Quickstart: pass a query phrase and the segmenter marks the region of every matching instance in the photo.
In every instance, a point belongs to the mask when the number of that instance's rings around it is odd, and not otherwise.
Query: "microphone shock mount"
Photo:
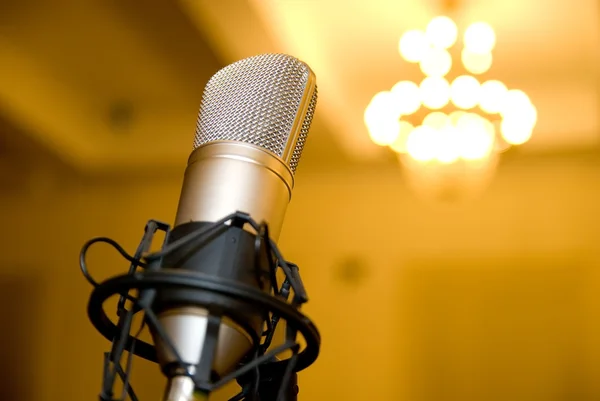
[[[102,385],[99,401],[138,401],[130,380],[133,355],[159,363],[155,345],[138,339],[142,331],[147,325],[175,357],[175,362],[163,367],[163,373],[190,377],[197,392],[207,394],[234,380],[240,385],[241,391],[229,401],[296,401],[298,392],[297,373],[311,365],[319,356],[320,336],[315,324],[299,310],[308,298],[296,265],[284,259],[269,233],[267,223],[258,224],[247,213],[235,212],[214,223],[190,223],[172,228],[167,224],[153,220],[147,221],[143,236],[134,255],[130,255],[114,240],[104,237],[94,238],[85,243],[80,252],[80,269],[93,288],[87,307],[88,317],[95,328],[112,343],[110,351],[105,353]],[[184,362],[157,315],[172,302],[185,302],[208,311],[206,334],[198,364]],[[233,370],[222,375],[214,371],[217,340],[224,319],[231,321],[243,329],[251,340],[252,348]],[[85,257],[90,246],[100,242],[111,244],[130,264],[128,272],[98,283],[89,273]],[[116,294],[118,298],[115,322],[110,319],[105,308],[105,301]],[[275,330],[283,319],[285,323],[285,339],[282,345],[272,345]],[[165,235],[159,252],[149,252],[154,238],[159,231]],[[132,328],[135,315],[142,316],[140,328]],[[283,272],[282,284],[278,285],[277,272]],[[120,381],[123,389],[115,394],[115,386]],[[285,352],[290,356],[282,360],[276,358]],[[215,252],[233,257],[214,257]],[[242,229],[249,226],[253,232]]]

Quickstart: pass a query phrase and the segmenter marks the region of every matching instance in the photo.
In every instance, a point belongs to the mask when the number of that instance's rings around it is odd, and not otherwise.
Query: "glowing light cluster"
[[[463,66],[470,74],[460,75],[451,80],[445,78],[452,68],[452,59],[449,49],[456,44],[459,34],[456,24],[449,17],[441,16],[431,20],[425,30],[411,30],[404,33],[399,42],[399,54],[409,63],[417,63],[425,77],[419,84],[409,81],[400,81],[389,90],[377,93],[365,110],[364,119],[372,141],[381,146],[388,146],[396,152],[409,154],[414,160],[424,162],[435,161],[446,164],[460,160],[474,160],[486,158],[497,148],[496,143],[500,137],[509,145],[519,145],[529,141],[537,119],[537,110],[524,91],[509,88],[499,80],[486,80],[482,82],[475,76],[487,72],[492,64],[492,51],[496,43],[495,32],[488,23],[477,22],[468,26],[463,35],[463,46],[460,59]],[[411,117],[422,108],[431,110],[419,125]],[[455,111],[444,112],[448,107]]]
[[[423,124],[413,129],[406,138],[406,152],[412,156],[415,160],[425,162],[433,160],[446,164],[455,162],[459,159],[468,160],[477,160],[487,157],[494,148],[494,127],[490,122],[474,113],[456,111],[449,115],[439,112],[432,112],[425,117]]]

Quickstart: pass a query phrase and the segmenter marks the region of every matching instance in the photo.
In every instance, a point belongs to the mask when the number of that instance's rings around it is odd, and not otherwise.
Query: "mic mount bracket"
[[[88,241],[82,248],[80,255],[80,267],[85,277],[94,287],[88,303],[88,316],[94,327],[112,343],[111,351],[106,353],[102,389],[99,397],[101,401],[124,401],[128,395],[132,401],[138,400],[129,381],[133,355],[158,363],[155,345],[137,339],[145,326],[151,327],[176,358],[174,370],[192,378],[197,391],[209,393],[235,379],[243,389],[229,401],[295,401],[297,392],[296,373],[310,366],[319,357],[320,335],[314,323],[300,311],[300,307],[308,298],[296,265],[285,260],[269,235],[267,223],[258,224],[246,213],[236,212],[214,223],[208,224],[169,243],[170,225],[153,220],[148,221],[141,241],[135,254],[131,256],[111,238],[99,237]],[[158,290],[181,289],[207,292],[252,305],[266,312],[261,336],[257,336],[242,317],[230,313],[218,305],[201,305],[209,311],[207,341],[216,341],[222,317],[226,316],[248,332],[253,342],[252,350],[234,371],[222,377],[216,377],[212,369],[215,347],[206,343],[199,364],[194,366],[184,363],[152,308]],[[203,247],[207,237],[226,226],[242,227],[249,224],[255,232],[255,266],[267,255],[271,287],[267,292],[236,281],[196,271],[163,267],[165,258],[185,246]],[[85,259],[88,248],[97,241],[110,244],[130,262],[129,272],[100,282],[96,282],[89,273]],[[119,294],[116,323],[109,318],[104,308],[105,300]],[[282,318],[286,323],[285,342],[281,345],[271,347],[275,329]],[[154,236],[159,230],[165,233],[160,252],[148,253]],[[133,317],[141,311],[143,315],[142,323],[137,332],[132,332]],[[113,390],[117,379],[121,379],[123,389],[116,398]],[[285,277],[280,287],[277,283],[276,274],[279,268]],[[277,361],[277,355],[291,350],[291,357]],[[124,368],[121,362],[124,352],[128,353]],[[298,341],[298,332],[303,336],[305,346]]]

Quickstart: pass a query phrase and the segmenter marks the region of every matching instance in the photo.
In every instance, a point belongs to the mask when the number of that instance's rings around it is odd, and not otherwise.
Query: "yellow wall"
[[[404,188],[398,169],[331,170],[315,171],[301,168],[280,244],[287,258],[298,263],[311,299],[306,311],[317,323],[323,336],[322,353],[316,364],[301,375],[301,400],[404,400],[408,401],[481,400],[591,400],[600,397],[600,353],[598,247],[600,236],[600,167],[594,162],[564,158],[505,165],[481,201],[461,208],[431,208],[418,200]],[[148,218],[172,221],[179,193],[181,177],[134,183],[124,180],[87,181],[83,179],[52,179],[51,173],[33,184],[27,191],[6,191],[0,199],[0,216],[5,226],[0,263],[4,275],[41,276],[45,283],[36,332],[24,340],[38,353],[31,373],[37,400],[73,400],[96,399],[100,384],[103,352],[109,347],[87,320],[85,309],[90,289],[77,269],[78,248],[90,237],[102,235],[113,237],[133,252]],[[134,383],[142,400],[158,400],[163,382],[153,365],[137,360]],[[100,244],[88,261],[97,278],[123,272],[127,265],[112,251]],[[365,269],[356,282],[342,280],[342,266],[353,263]]]

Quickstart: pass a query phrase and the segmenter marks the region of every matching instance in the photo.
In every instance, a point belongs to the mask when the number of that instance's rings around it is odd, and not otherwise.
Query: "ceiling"
[[[179,169],[185,164],[191,148],[197,110],[205,83],[220,67],[244,57],[267,52],[285,52],[307,61],[317,75],[320,95],[314,124],[302,162],[317,167],[336,162],[394,162],[391,153],[370,143],[362,114],[371,97],[402,79],[421,80],[417,67],[403,62],[397,52],[397,40],[405,30],[424,27],[432,16],[448,12],[460,26],[481,19],[494,25],[497,37],[493,66],[487,76],[502,80],[510,87],[527,91],[538,110],[538,123],[532,139],[522,150],[533,153],[597,148],[600,137],[598,116],[599,106],[600,29],[598,3],[592,0],[568,1],[516,0],[454,1],[450,9],[448,1],[320,0],[180,0],[174,1],[146,0],[143,8],[138,1],[104,0],[46,2],[39,0],[10,0],[0,3],[0,112],[10,129],[0,129],[8,144],[15,135],[25,135],[51,154],[77,170],[90,173],[115,173]]]
[[[397,51],[397,40],[407,29],[424,28],[431,18],[447,11],[463,29],[468,23],[480,20],[489,22],[496,29],[497,39],[493,67],[486,76],[504,81],[509,87],[521,89],[530,95],[538,110],[539,120],[535,135],[528,147],[532,150],[572,147],[596,146],[598,142],[598,80],[600,45],[598,2],[594,0],[581,0],[575,8],[571,1],[515,0],[455,1],[450,9],[445,1],[405,0],[401,1],[381,0],[359,1],[338,0],[316,1],[251,0],[252,10],[258,21],[252,26],[266,30],[272,41],[272,49],[288,51],[307,61],[317,73],[321,90],[321,109],[340,145],[355,157],[369,157],[381,153],[370,143],[363,122],[363,111],[374,94],[392,87],[398,80],[409,79],[419,82],[423,78],[416,66],[403,62]],[[237,19],[227,15],[224,3],[184,0],[183,4],[196,6],[188,7],[213,38],[222,42],[223,52],[233,59],[263,49],[263,44],[253,45],[246,34],[247,29],[236,30]]]

